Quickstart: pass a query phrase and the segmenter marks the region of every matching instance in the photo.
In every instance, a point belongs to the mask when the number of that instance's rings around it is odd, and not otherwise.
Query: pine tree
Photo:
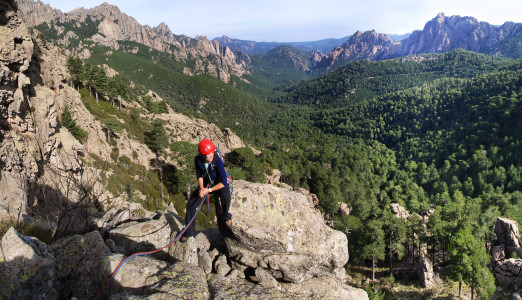
[[[372,281],[375,281],[375,268],[378,260],[384,260],[386,252],[385,251],[385,235],[383,229],[383,223],[381,219],[375,219],[370,221],[364,230],[363,236],[365,243],[363,249],[363,259],[372,259]]]
[[[159,155],[167,145],[168,141],[167,136],[163,127],[163,121],[159,119],[155,119],[153,123],[153,129],[146,134],[145,141],[146,145],[157,155]]]

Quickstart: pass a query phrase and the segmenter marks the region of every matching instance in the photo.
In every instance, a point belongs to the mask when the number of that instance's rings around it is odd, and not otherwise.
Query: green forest
[[[231,128],[244,141],[262,152],[257,156],[248,148],[235,149],[226,162],[234,178],[265,182],[263,174],[275,169],[281,170],[283,183],[308,189],[319,197],[321,210],[332,220],[335,228],[346,233],[349,241],[350,263],[371,267],[389,266],[393,278],[392,266],[426,245],[436,266],[450,265],[449,278],[472,286],[478,297],[487,298],[495,291],[494,277],[487,268],[495,220],[500,215],[522,223],[522,61],[457,50],[442,54],[427,54],[382,61],[354,61],[318,78],[298,69],[280,53],[293,53],[285,48],[260,56],[252,55],[252,67],[247,84],[234,76],[229,84],[207,75],[188,76],[181,72],[184,65],[190,67],[194,61],[180,62],[169,55],[132,42],[122,42],[119,51],[97,46],[91,47],[92,56],[85,62],[71,56],[68,62],[73,84],[81,86],[86,105],[101,120],[104,114],[92,93],[141,103],[149,112],[164,112],[168,104],[177,112],[214,123],[221,128]],[[178,154],[178,160],[185,168],[171,169],[173,181],[164,183],[172,199],[182,199],[191,175],[191,157],[196,151],[196,146],[185,143],[166,144],[161,122],[140,125],[138,111],[118,111],[129,119],[127,131],[159,154],[167,147]],[[390,211],[390,203],[398,203],[414,216],[406,220],[396,219]],[[151,89],[166,101],[161,104],[154,104],[144,96]],[[107,64],[121,75],[108,79],[99,65]],[[114,187],[114,191],[132,193],[135,183]],[[346,203],[352,209],[349,215],[338,215],[339,203]],[[108,132],[117,133],[121,125],[104,120]],[[68,114],[66,126],[76,133],[74,121]],[[152,182],[163,181],[157,172]],[[85,138],[79,130],[75,135],[81,141]],[[116,111],[117,102],[105,107]],[[423,217],[428,215],[430,221],[423,226]],[[129,46],[139,50],[130,53]],[[296,50],[294,55],[306,55]],[[149,193],[158,198],[157,191]],[[380,298],[378,292],[371,297]]]

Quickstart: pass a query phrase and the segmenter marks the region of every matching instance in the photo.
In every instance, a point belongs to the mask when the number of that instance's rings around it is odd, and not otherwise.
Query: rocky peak
[[[321,58],[321,60],[315,65],[318,67],[324,68],[328,70],[329,68],[340,61],[348,61],[360,59],[379,59],[383,51],[388,47],[394,43],[388,35],[378,33],[374,30],[365,32],[357,31],[343,45],[335,48],[327,55]],[[313,57],[317,59],[318,55]]]
[[[378,33],[374,30],[364,32],[358,31],[352,35],[348,41],[344,43],[342,47],[347,48],[351,47],[352,45],[361,44],[388,44],[393,42],[389,36],[385,34]]]
[[[19,0],[21,4],[20,9],[25,20],[29,20],[29,27],[36,26],[45,22],[49,24],[54,20],[72,22],[77,26],[81,26],[88,16],[97,23],[98,32],[88,39],[98,44],[118,49],[120,40],[127,40],[139,43],[160,51],[173,54],[181,61],[190,59],[195,61],[194,68],[189,74],[209,74],[217,77],[228,83],[231,75],[241,76],[248,73],[247,66],[250,58],[246,55],[238,56],[228,48],[220,46],[218,42],[211,42],[205,37],[199,36],[194,39],[183,36],[175,36],[164,22],[153,28],[141,25],[132,17],[121,12],[117,6],[111,5],[106,2],[96,7],[90,9],[80,8],[65,14],[42,4],[37,4],[32,0]],[[60,38],[60,44],[69,45],[70,40],[79,38],[72,32],[63,32],[63,38]],[[81,53],[87,49],[81,42],[75,49],[70,49],[73,55]],[[57,28],[58,31],[66,29],[64,28]]]
[[[117,6],[105,2],[93,8],[87,9],[83,7],[77,8],[66,14],[71,15],[82,15],[87,16],[85,15],[104,16],[106,17],[111,16],[115,16],[117,17],[122,15],[123,14]]]
[[[161,22],[158,26],[154,27],[153,28],[154,32],[155,32],[160,35],[165,36],[172,36],[173,34],[167,25],[163,22]]]
[[[52,20],[64,20],[65,14],[58,10],[53,8],[49,5],[44,3],[39,0],[35,2],[36,1],[30,0],[17,0],[16,4],[19,10],[24,12],[24,21],[28,27],[32,27],[45,22],[49,23]]]
[[[362,32],[358,31],[343,45],[334,49],[317,63],[316,67],[327,69],[333,65],[343,61],[349,61],[357,59],[368,59],[375,60],[388,59],[423,53],[442,53],[458,48],[483,53],[497,55],[505,55],[498,46],[500,42],[522,31],[522,24],[507,22],[500,27],[494,26],[486,22],[480,22],[473,17],[447,16],[441,12],[434,18],[426,23],[423,30],[416,30],[407,38],[399,42],[392,41],[387,35],[377,33],[373,31]]]

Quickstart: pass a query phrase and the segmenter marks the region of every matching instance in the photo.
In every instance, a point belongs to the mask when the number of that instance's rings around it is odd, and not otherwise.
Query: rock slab
[[[307,279],[331,274],[344,267],[348,260],[348,242],[345,234],[334,230],[326,226],[320,212],[314,209],[308,200],[307,196],[302,193],[269,185],[259,184],[239,180],[234,182],[234,193],[230,211],[233,217],[232,234],[224,239],[232,261],[254,269],[261,267],[270,272],[275,278],[291,282],[301,282]]]

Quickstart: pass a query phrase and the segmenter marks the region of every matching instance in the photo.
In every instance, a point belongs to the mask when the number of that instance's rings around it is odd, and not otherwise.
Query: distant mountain
[[[373,31],[362,32],[358,31],[350,37],[350,39],[340,46],[336,47],[327,55],[321,56],[319,52],[314,59],[316,61],[315,65],[315,69],[323,69],[327,70],[334,65],[341,63],[346,63],[355,60],[368,59],[375,60],[379,59],[382,52],[398,42],[394,42],[388,35],[377,33]]]
[[[405,34],[400,35],[396,34],[388,34],[388,35],[392,40],[396,41],[400,41],[410,36],[411,34],[412,33],[407,33]]]
[[[471,17],[452,16],[448,17],[441,13],[425,25],[424,29],[415,31],[406,38],[400,41],[394,41],[387,35],[370,31],[363,33],[357,32],[345,43],[320,58],[316,57],[316,67],[324,71],[334,67],[342,65],[354,60],[364,59],[379,60],[394,58],[410,55],[425,53],[443,53],[457,48],[503,57],[517,58],[522,57],[522,23],[507,22],[501,26],[495,26],[485,22],[480,22]]]
[[[130,41],[139,43],[162,52],[173,54],[178,61],[188,63],[183,72],[190,74],[209,74],[217,77],[226,82],[230,80],[231,75],[241,76],[248,73],[247,67],[250,62],[248,56],[244,55],[237,56],[229,47],[219,45],[217,41],[210,41],[205,37],[198,37],[194,39],[183,35],[174,35],[166,24],[162,23],[156,27],[142,26],[133,18],[123,13],[115,6],[104,3],[91,9],[79,8],[67,13],[53,9],[39,1],[29,0],[18,0],[17,4],[29,27],[40,31],[48,38],[59,44],[64,45],[71,54],[79,55],[84,58],[89,57],[89,49],[91,45],[101,45],[115,49],[119,49],[121,41]]]
[[[264,55],[273,49],[282,46],[291,46],[302,50],[309,51],[319,50],[323,52],[329,52],[335,47],[340,45],[350,38],[349,36],[338,39],[332,38],[315,41],[299,42],[258,42],[245,40],[233,39],[226,36],[221,36],[223,37],[212,39],[219,42],[220,44],[245,53],[250,54]]]

